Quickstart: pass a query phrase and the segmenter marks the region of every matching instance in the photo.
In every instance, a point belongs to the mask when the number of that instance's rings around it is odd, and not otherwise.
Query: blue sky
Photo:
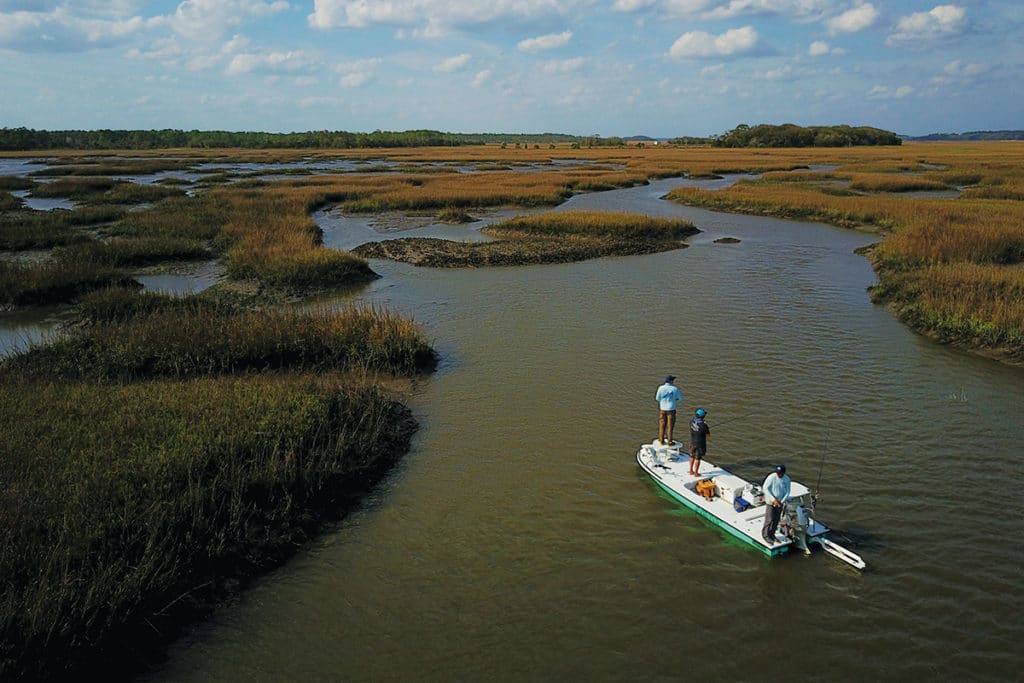
[[[200,0],[144,2],[133,0],[0,0],[0,126],[46,129],[155,128],[291,131],[324,129],[358,131],[428,128],[458,132],[561,132],[578,134],[670,136],[718,134],[741,124],[771,123],[872,125],[906,134],[1024,128],[1024,4],[1018,0],[967,1],[845,0]]]

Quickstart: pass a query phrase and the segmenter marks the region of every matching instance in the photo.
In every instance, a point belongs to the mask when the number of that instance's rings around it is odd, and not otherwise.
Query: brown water
[[[445,359],[438,373],[419,382],[412,404],[422,425],[411,452],[357,512],[173,647],[168,663],[144,680],[167,682],[249,681],[796,680],[1017,680],[1020,676],[1021,607],[1024,372],[941,346],[914,334],[869,300],[864,290],[875,279],[867,262],[852,252],[872,237],[826,226],[710,213],[661,202],[670,183],[578,197],[562,208],[613,208],[692,218],[703,231],[687,249],[654,255],[512,269],[434,270],[374,261],[382,277],[356,297],[414,315],[434,338]],[[862,574],[821,553],[770,560],[730,539],[659,493],[633,461],[637,445],[656,435],[655,389],[668,371],[678,375],[687,410],[705,406],[713,432],[708,457],[754,479],[782,459],[796,480],[821,487],[820,514],[870,566]],[[741,238],[739,245],[712,244],[722,235]]]

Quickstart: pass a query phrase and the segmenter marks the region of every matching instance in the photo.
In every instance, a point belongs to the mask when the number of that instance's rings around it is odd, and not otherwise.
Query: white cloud
[[[940,5],[927,12],[919,12],[903,17],[898,21],[896,29],[886,40],[886,44],[895,46],[921,42],[930,42],[962,33],[966,25],[966,9],[953,5]]]
[[[244,74],[256,71],[267,73],[291,72],[305,68],[310,64],[310,60],[300,51],[279,52],[275,51],[262,54],[252,53],[241,53],[234,56],[225,70],[225,74],[231,76]]]
[[[901,99],[913,93],[915,88],[907,85],[901,86],[896,88],[892,88],[888,86],[876,85],[868,92],[868,98],[879,99]]]
[[[487,2],[476,0],[390,0],[386,2],[365,0],[314,0],[314,12],[308,16],[309,26],[320,29],[343,28],[363,28],[373,25],[410,26],[429,24],[440,27],[453,26],[471,26],[495,21],[520,22],[529,22],[543,17],[564,15],[575,6],[588,4],[588,0],[491,0]]]
[[[698,17],[705,20],[719,20],[752,15],[792,17],[794,20],[803,22],[821,20],[832,11],[836,0],[728,0],[724,2],[720,0],[664,0],[663,5],[668,16],[683,17]]]
[[[475,88],[479,88],[491,78],[492,74],[491,70],[482,70],[476,74],[472,82],[472,86]]]
[[[356,71],[347,74],[340,79],[339,84],[342,88],[350,89],[358,87],[368,82],[372,76],[369,72]]]
[[[334,70],[342,74],[371,71],[381,64],[380,58],[369,58],[345,62],[341,62],[334,65]]]
[[[764,73],[764,77],[766,80],[779,81],[791,80],[794,76],[794,70],[789,64],[778,69],[768,71]]]
[[[944,71],[947,75],[959,77],[970,78],[985,73],[989,70],[989,66],[981,63],[963,63],[958,60],[946,64]]]
[[[245,36],[240,34],[236,34],[221,47],[221,52],[225,54],[230,54],[238,52],[246,48],[250,44],[250,40]]]
[[[146,20],[138,16],[118,20],[84,18],[74,14],[67,7],[61,6],[45,12],[29,11],[0,12],[0,46],[29,51],[75,52],[96,47],[115,44],[153,25],[153,20]]]
[[[873,26],[879,17],[879,11],[870,3],[863,3],[829,20],[826,25],[832,35],[843,33],[855,33]]]
[[[834,48],[824,41],[813,41],[808,49],[808,55],[811,57],[819,57],[827,55],[831,55],[838,56],[846,54],[846,50],[842,48]]]
[[[450,73],[458,71],[467,66],[471,59],[471,55],[464,53],[459,55],[448,58],[433,67],[433,71],[441,73]]]
[[[186,0],[178,5],[175,13],[161,19],[179,35],[189,40],[206,41],[220,38],[231,28],[239,25],[250,19],[269,16],[289,9],[290,5],[284,0],[274,0],[269,2],[262,0]]]
[[[587,58],[583,57],[577,57],[568,59],[547,61],[542,64],[542,69],[545,73],[549,74],[570,73],[578,70],[587,62]]]
[[[615,0],[612,6],[613,11],[622,12],[632,12],[649,7],[655,4],[656,0]]]
[[[808,55],[812,57],[816,57],[826,55],[830,52],[830,47],[827,42],[821,41],[815,41],[809,46]]]
[[[518,43],[517,47],[520,51],[527,52],[537,52],[562,47],[569,43],[573,35],[571,31],[567,30],[558,34],[551,34],[523,40]]]
[[[722,57],[743,54],[752,51],[756,46],[758,39],[758,34],[750,25],[741,28],[729,30],[722,34],[717,36],[701,31],[688,32],[679,37],[669,50],[669,55],[676,59]]]
[[[940,85],[952,83],[966,83],[974,81],[977,77],[986,73],[991,69],[988,65],[980,63],[964,63],[959,60],[955,60],[946,64],[942,74],[933,78],[932,82]]]
[[[705,19],[728,19],[743,15],[773,15],[790,16],[801,21],[810,21],[819,20],[825,16],[832,3],[828,0],[732,0],[704,12],[700,15]]]

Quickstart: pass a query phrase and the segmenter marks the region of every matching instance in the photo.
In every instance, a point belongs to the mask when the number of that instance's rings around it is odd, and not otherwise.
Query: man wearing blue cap
[[[790,495],[791,481],[786,472],[785,464],[778,464],[773,472],[768,475],[762,485],[766,509],[764,526],[762,532],[763,537],[768,544],[773,546],[776,542],[775,534],[784,506]]]
[[[710,429],[705,420],[707,413],[703,408],[697,408],[695,414],[690,423],[691,436],[690,443],[689,475],[694,476],[699,476],[699,471],[702,459],[706,455],[707,445],[707,439],[710,435]]]
[[[668,374],[665,379],[665,383],[658,388],[655,399],[659,402],[660,409],[659,420],[659,435],[658,440],[662,444],[671,443],[675,423],[677,404],[683,401],[683,397],[677,387],[673,385],[674,375]]]

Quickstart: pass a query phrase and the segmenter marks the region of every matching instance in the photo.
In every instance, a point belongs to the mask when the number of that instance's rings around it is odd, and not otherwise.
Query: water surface
[[[713,213],[659,200],[677,181],[574,198],[560,209],[617,209],[691,218],[704,232],[690,239],[691,248],[658,254],[546,266],[455,270],[373,261],[382,278],[337,305],[362,300],[414,316],[435,340],[445,360],[437,373],[418,382],[411,400],[422,427],[409,454],[359,510],[173,647],[168,663],[144,680],[180,683],[206,681],[697,680],[1013,680],[1019,677],[1020,606],[1021,514],[1024,372],[945,347],[915,334],[867,299],[874,272],[853,250],[876,238],[822,225]],[[770,560],[728,538],[660,493],[633,461],[637,445],[656,436],[655,390],[668,372],[678,375],[686,412],[700,406],[709,410],[709,457],[748,478],[762,478],[774,462],[785,461],[794,478],[820,490],[819,514],[870,566],[861,574],[823,554]],[[724,235],[742,240],[737,244],[714,244]]]

